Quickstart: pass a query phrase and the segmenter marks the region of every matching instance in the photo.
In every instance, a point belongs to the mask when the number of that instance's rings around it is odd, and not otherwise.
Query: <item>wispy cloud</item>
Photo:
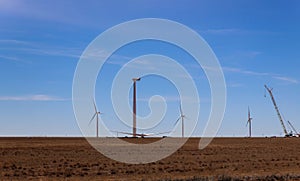
[[[192,103],[196,103],[196,99],[192,96],[184,96],[180,97],[180,96],[169,95],[167,96],[162,96],[166,102],[176,102],[183,101]],[[145,98],[145,97],[143,98],[138,98],[138,101],[145,102],[151,101],[150,100],[150,96],[149,98]],[[154,99],[152,101],[156,102],[160,102],[163,100],[161,99]],[[207,100],[205,99],[201,100],[202,102]]]
[[[1,59],[11,61],[18,63],[22,63],[29,64],[33,63],[31,61],[22,59],[15,56],[12,56],[0,55],[0,61]]]
[[[254,59],[263,54],[263,52],[256,50],[246,50],[248,51],[235,50],[234,52],[229,55],[223,56],[222,59],[228,61],[237,62],[237,61],[239,62],[245,60]]]
[[[0,55],[0,59],[4,59],[18,62],[21,62],[21,60],[16,57],[8,56],[6,56]],[[23,62],[23,61],[22,60],[22,62]]]
[[[242,87],[245,85],[238,83],[227,83],[227,87],[235,88]]]
[[[52,46],[46,45],[40,42],[25,41],[16,39],[0,39],[0,43],[1,47],[0,50],[15,52],[29,54],[38,55],[55,56],[68,57],[75,58],[79,58],[83,50],[81,48],[71,47],[62,47],[56,46],[58,45]],[[20,61],[22,60],[14,56],[7,56],[1,55],[1,57],[8,60]]]
[[[89,52],[84,55],[81,56],[81,58],[86,58],[98,61],[98,57],[103,58],[109,57],[109,58],[105,63],[109,64],[122,66],[127,62],[133,58],[128,56],[117,54],[115,54],[115,53],[111,55],[107,50],[103,49],[95,48],[97,49],[89,49]]]
[[[45,7],[41,3],[35,2],[26,2],[18,0],[0,0],[0,10],[4,13],[8,15],[20,16],[33,18],[37,19],[50,20],[63,21],[65,18],[60,16],[61,12],[56,11],[51,8],[54,8],[50,5],[48,5],[48,8],[42,8]],[[43,4],[47,3],[48,2],[44,2]],[[59,17],[61,17],[61,20],[60,19]],[[53,4],[55,3],[54,1]],[[52,14],[51,12],[52,9]]]
[[[48,56],[54,56],[74,58],[78,59],[81,58],[95,58],[95,60],[99,60],[97,58],[101,57],[103,58],[108,56],[108,52],[102,49],[89,50],[89,54],[85,57],[81,57],[84,50],[84,48],[76,47],[51,46],[38,42],[33,42],[20,40],[10,39],[0,39],[0,45],[4,45],[2,46],[1,46],[0,50],[11,51],[15,52],[35,55]],[[127,62],[132,59],[132,57],[116,54],[112,54],[111,56],[106,63],[115,65],[119,65],[121,66],[125,64]],[[0,55],[0,58],[17,61],[17,60],[21,61],[22,60],[14,56],[6,56]]]
[[[0,3],[0,8],[2,11],[6,11],[7,12],[12,11],[18,7],[19,3],[18,1],[14,0],[15,1],[11,0],[1,0]]]
[[[0,101],[65,101],[69,99],[66,99],[54,96],[47,95],[41,94],[36,94],[38,95],[33,95],[17,96],[0,96]]]
[[[222,29],[210,29],[201,31],[202,33],[213,34],[222,34],[237,33],[242,32],[242,30],[233,28],[226,28]]]
[[[144,70],[150,70],[155,71],[160,69],[161,67],[166,66],[164,62],[159,62],[159,64],[155,64],[151,59],[139,59],[134,61],[129,64],[128,63],[129,68]]]
[[[11,0],[0,0],[0,9],[1,13],[9,16],[20,17],[24,17],[29,18],[35,20],[40,20],[49,22],[49,21],[66,24],[77,25],[81,25],[94,27],[97,26],[97,27],[102,26],[104,22],[108,22],[107,17],[103,18],[105,14],[109,13],[110,8],[103,9],[100,11],[95,11],[101,15],[104,21],[100,21],[103,23],[95,23],[92,19],[98,16],[92,16],[88,13],[83,13],[80,8],[65,8],[68,7],[77,7],[88,6],[87,10],[88,9],[93,9],[97,7],[93,2],[86,4],[88,3],[77,1],[79,2],[67,1],[46,1],[42,2],[38,1],[33,1]],[[99,15],[97,19],[99,20]]]
[[[236,35],[237,34],[242,34],[240,35],[248,34],[246,35],[252,34],[256,35],[256,34],[273,35],[278,35],[278,32],[262,30],[245,29],[235,28],[214,28],[212,29],[200,30],[201,33],[216,35],[227,35],[232,34]]]
[[[24,44],[29,44],[29,42],[19,40],[13,39],[0,39],[0,43],[3,44],[21,44],[26,45]]]
[[[299,82],[299,81],[293,78],[280,76],[274,76],[272,77],[278,80],[284,81],[289,83],[298,84]]]
[[[180,101],[180,97],[176,96],[162,96],[166,102],[176,102]],[[145,98],[145,97],[143,98],[138,98],[138,101],[146,102],[150,101],[150,98]],[[152,101],[156,102],[160,102],[163,100],[161,99],[154,99]]]
[[[264,72],[258,72],[246,70],[241,69],[237,68],[229,67],[223,67],[223,71],[226,72],[231,72],[243,74],[257,76],[267,76],[272,75],[272,74]]]
[[[45,49],[31,48],[23,49],[21,50],[28,52],[26,53],[30,53],[40,55],[58,56],[67,57],[75,58],[79,58],[80,56],[81,50],[76,48],[66,48],[63,47],[59,48],[43,48]]]
[[[21,48],[17,48],[13,47],[15,48],[0,48],[2,50],[9,50],[21,53],[20,52],[28,54],[39,55],[55,56],[68,57],[75,58],[79,58],[81,53],[82,53],[82,50],[78,48],[63,48],[65,47],[55,48],[44,47],[38,48],[31,47]],[[9,58],[9,59],[13,60],[10,58]]]
[[[299,81],[293,78],[284,76],[277,74],[265,72],[257,72],[253,71],[245,70],[239,68],[227,67],[223,67],[224,72],[229,72],[242,74],[246,75],[255,76],[268,76],[274,79],[286,82],[286,83],[297,84],[299,83]]]

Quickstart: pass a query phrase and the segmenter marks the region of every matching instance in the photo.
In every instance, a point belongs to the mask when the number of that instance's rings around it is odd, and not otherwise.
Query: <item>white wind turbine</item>
[[[99,119],[99,115],[102,114],[99,110],[98,112],[95,102],[96,101],[93,101],[94,107],[95,112],[90,121],[89,124],[90,125],[96,116],[96,136],[98,139],[99,135],[99,129],[98,131],[99,127],[98,129]]]
[[[175,121],[175,126],[181,119],[182,127],[182,138],[184,138],[184,118],[186,118],[186,117],[183,113],[181,105],[180,106],[180,115],[176,122]]]
[[[252,127],[252,122],[253,118],[251,118],[251,114],[249,106],[248,108],[248,120],[246,126],[250,125],[249,126],[249,136],[251,139],[252,135],[252,130],[251,125]]]

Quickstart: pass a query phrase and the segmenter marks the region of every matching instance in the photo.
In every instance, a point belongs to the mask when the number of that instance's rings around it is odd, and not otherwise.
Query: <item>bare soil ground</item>
[[[177,180],[239,180],[300,180],[300,138],[216,138],[208,147],[203,150],[198,149],[199,138],[192,138],[179,150],[169,157],[160,161],[154,163],[139,165],[134,165],[117,162],[107,158],[90,146],[86,140],[82,138],[0,138],[0,180]],[[156,141],[155,137],[144,139],[127,139],[132,142],[144,143]]]

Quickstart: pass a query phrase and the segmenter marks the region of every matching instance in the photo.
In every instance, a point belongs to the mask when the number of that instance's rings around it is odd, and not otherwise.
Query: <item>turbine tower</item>
[[[141,78],[134,78],[132,79],[134,83],[133,84],[133,134],[132,132],[133,137],[137,137],[136,130],[136,82],[141,80]]]
[[[253,118],[251,118],[251,114],[249,106],[248,109],[248,118],[247,125],[246,125],[247,127],[249,123],[249,136],[251,139],[252,135],[252,127],[251,129],[252,124],[251,126]]]
[[[182,138],[184,138],[184,118],[186,118],[186,117],[183,113],[181,105],[180,106],[180,115],[176,122],[175,121],[175,126],[179,121],[180,120],[181,120],[182,128]]]
[[[90,121],[89,124],[90,125],[96,116],[96,136],[98,139],[99,135],[99,129],[98,131],[99,127],[98,129],[99,119],[99,115],[102,114],[102,113],[98,111],[94,100],[93,103],[95,112]]]

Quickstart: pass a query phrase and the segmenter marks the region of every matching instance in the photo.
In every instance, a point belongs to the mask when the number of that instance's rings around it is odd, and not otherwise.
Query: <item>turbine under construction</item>
[[[136,102],[136,82],[141,80],[141,78],[134,78],[132,79],[133,81],[133,134],[132,132],[133,137],[137,137],[136,128],[136,107],[137,109]]]
[[[276,111],[281,124],[284,132],[285,133],[285,137],[291,137],[292,135],[290,132],[289,134],[284,123],[283,119],[281,115],[278,107],[272,92],[273,89],[270,88],[265,85],[266,90],[268,91],[274,106]]]

